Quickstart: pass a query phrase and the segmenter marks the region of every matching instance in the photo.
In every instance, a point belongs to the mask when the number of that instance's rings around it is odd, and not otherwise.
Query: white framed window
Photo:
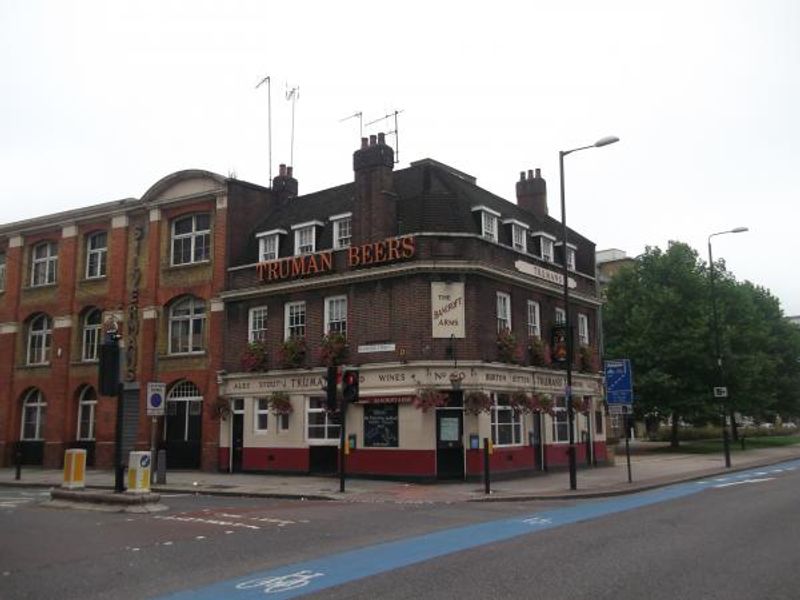
[[[95,439],[95,412],[97,401],[97,395],[95,389],[90,386],[85,386],[81,392],[79,397],[77,422],[78,426],[77,433],[77,439],[83,441],[91,441]]]
[[[522,252],[526,252],[526,230],[522,227],[517,224],[512,224],[512,245],[514,249]]]
[[[333,224],[333,249],[339,249],[348,247],[351,245],[352,233],[352,220],[351,213],[350,213],[329,217]]]
[[[198,353],[205,351],[205,339],[206,307],[203,301],[194,297],[188,297],[177,302],[170,308],[169,317],[169,354],[179,354]]]
[[[269,398],[254,398],[254,417],[255,433],[263,433],[268,430],[269,420]]]
[[[310,397],[308,402],[307,415],[307,439],[309,442],[338,441],[340,436],[340,421],[338,413],[330,413],[325,410],[325,397]]]
[[[549,262],[553,262],[554,258],[554,245],[552,240],[545,237],[541,237],[540,245],[540,255],[542,260]]]
[[[296,338],[301,338],[305,337],[306,323],[306,304],[305,301],[285,303],[285,339]]]
[[[259,238],[259,261],[262,262],[276,260],[279,255],[279,236],[276,232],[276,234],[264,236]]]
[[[562,324],[566,323],[566,314],[563,308],[556,308],[555,311],[555,323],[558,324]]]
[[[576,271],[576,253],[574,248],[567,247],[567,264],[568,270],[572,271]]]
[[[102,312],[98,309],[92,309],[85,314],[82,325],[82,353],[81,357],[83,361],[94,361],[98,360],[98,350],[101,336],[102,318]]]
[[[47,404],[41,391],[35,388],[27,393],[23,401],[22,420],[21,424],[20,439],[24,441],[39,441],[44,439],[44,433],[46,418],[46,412]]]
[[[579,342],[581,345],[588,346],[590,342],[589,335],[589,327],[588,318],[586,314],[580,313],[578,315],[578,330]]]
[[[6,269],[6,257],[4,253],[0,253],[0,292],[5,291]]]
[[[496,242],[498,238],[497,235],[497,217],[494,215],[484,211],[482,214],[482,236]]]
[[[553,441],[556,443],[564,443],[569,441],[568,416],[565,396],[555,396],[554,400],[552,421],[553,433]]]
[[[540,316],[540,308],[539,303],[528,299],[527,305],[528,321],[528,337],[541,337]]]
[[[315,250],[315,229],[312,225],[295,230],[295,255],[299,255],[309,253],[313,253]]]
[[[326,297],[325,302],[324,314],[325,322],[325,334],[334,333],[338,333],[346,336],[347,332],[347,296]]]
[[[106,276],[107,264],[107,233],[104,231],[89,234],[86,241],[86,279],[102,278]]]
[[[268,306],[258,306],[250,309],[248,319],[248,342],[259,341],[265,341],[267,335],[268,313]]]
[[[510,294],[499,292],[497,294],[496,306],[497,320],[497,331],[500,332],[504,330],[511,330],[511,301]]]
[[[32,257],[31,286],[40,286],[52,284],[56,282],[58,263],[57,245],[52,242],[44,242],[37,245],[32,248]]]
[[[196,214],[175,219],[172,224],[172,250],[171,265],[178,265],[198,263],[210,260],[210,214]]]
[[[47,314],[40,314],[31,320],[28,327],[28,338],[27,343],[26,364],[31,365],[44,365],[49,364],[52,340],[52,320]]]
[[[510,396],[507,394],[492,394],[494,402],[491,411],[491,425],[492,441],[494,445],[503,446],[521,445],[523,441],[522,434],[522,413],[514,410],[510,403]]]

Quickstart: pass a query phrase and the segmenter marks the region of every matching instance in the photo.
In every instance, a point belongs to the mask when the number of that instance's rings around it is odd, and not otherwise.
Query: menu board
[[[398,405],[393,405],[386,404],[382,405],[368,405],[364,406],[364,447],[398,447]]]

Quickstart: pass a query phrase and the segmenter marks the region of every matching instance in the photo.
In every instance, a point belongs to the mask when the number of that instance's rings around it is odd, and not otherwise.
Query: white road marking
[[[523,520],[523,522],[529,525],[536,526],[551,524],[552,520],[548,518],[536,517],[532,517]]]
[[[713,487],[718,488],[722,488],[737,485],[752,483],[758,483],[768,481],[776,479],[772,477],[766,477],[768,478],[747,479],[739,481],[717,485]]]

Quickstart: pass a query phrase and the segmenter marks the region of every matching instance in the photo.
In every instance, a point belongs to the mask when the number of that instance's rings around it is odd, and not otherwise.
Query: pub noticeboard
[[[398,447],[398,404],[376,404],[364,406],[364,447]]]

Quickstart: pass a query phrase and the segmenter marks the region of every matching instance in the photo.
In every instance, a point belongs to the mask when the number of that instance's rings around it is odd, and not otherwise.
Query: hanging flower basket
[[[528,343],[528,349],[530,364],[531,366],[548,367],[551,365],[551,359],[549,347],[540,337],[530,337]]]
[[[423,388],[418,393],[413,402],[415,408],[420,409],[424,413],[433,408],[444,406],[447,401],[447,395],[433,388]]]
[[[523,392],[516,392],[511,395],[510,402],[510,406],[518,413],[530,413],[534,411],[535,407],[534,399]]]
[[[477,391],[473,391],[465,395],[464,400],[464,409],[467,414],[477,415],[483,412],[489,413],[493,404],[490,396],[483,392]]]
[[[518,362],[517,357],[516,338],[510,330],[506,328],[497,333],[497,342],[498,357],[501,362],[513,363]]]
[[[259,372],[268,370],[268,353],[266,343],[262,341],[253,341],[248,344],[243,353],[241,359],[241,365],[243,370],[247,372]]]
[[[327,366],[333,366],[341,364],[347,353],[348,348],[346,336],[341,333],[329,333],[322,338],[320,353],[322,363]]]
[[[297,368],[304,364],[306,356],[306,346],[304,337],[290,338],[283,342],[280,351],[280,355],[281,363],[284,368]]]
[[[544,394],[538,395],[534,394],[534,397],[536,406],[535,411],[541,413],[546,413],[552,416],[554,412],[553,408],[554,406],[554,402],[552,398],[549,394]]]
[[[588,398],[572,398],[572,407],[574,412],[580,412],[578,413],[588,414],[590,407],[590,402]]]
[[[289,415],[294,411],[293,406],[287,393],[285,392],[276,391],[271,394],[269,401],[269,408],[272,413],[277,416],[284,415]]]
[[[597,372],[599,369],[595,358],[595,354],[590,346],[581,346],[579,350],[579,370],[582,372]]]
[[[213,410],[212,414],[225,421],[231,413],[231,408],[229,400],[226,398],[218,397],[215,401],[213,406]]]

